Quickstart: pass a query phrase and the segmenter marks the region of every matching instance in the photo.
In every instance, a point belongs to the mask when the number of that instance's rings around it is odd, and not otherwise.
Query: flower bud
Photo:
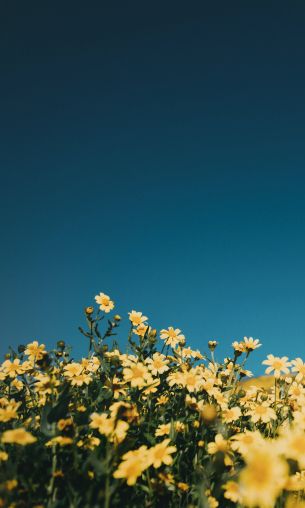
[[[242,398],[246,396],[246,394],[245,390],[241,389],[237,394],[237,395],[238,398]]]
[[[57,342],[57,348],[63,350],[65,347],[65,342],[62,340],[58,341]]]
[[[114,317],[114,320],[118,322],[122,319],[121,318],[117,313]]]
[[[210,351],[214,351],[218,343],[216,343],[218,342],[214,340],[210,340],[209,342],[208,340],[208,346],[210,350]]]
[[[91,306],[89,306],[85,308],[85,313],[86,315],[90,315],[94,312],[94,308]]]
[[[201,418],[206,422],[211,422],[216,419],[217,415],[217,411],[214,405],[208,404],[207,404],[203,406],[200,413]]]

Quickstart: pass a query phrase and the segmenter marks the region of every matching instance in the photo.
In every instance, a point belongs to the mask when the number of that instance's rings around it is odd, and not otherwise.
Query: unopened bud
[[[214,405],[209,404],[205,404],[207,405],[204,405],[200,413],[201,418],[205,421],[208,422],[212,422],[217,416],[217,411]]]
[[[115,322],[116,321],[120,321],[121,319],[121,315],[120,317],[117,313],[114,317]]]
[[[208,341],[208,346],[210,350],[210,351],[214,351],[217,346],[218,342],[217,344],[217,341],[213,340],[209,340],[211,341]]]
[[[57,342],[57,348],[63,350],[65,347],[65,342],[62,340],[58,341]]]
[[[237,397],[240,398],[241,398],[245,397],[246,393],[245,390],[241,390],[237,393]]]

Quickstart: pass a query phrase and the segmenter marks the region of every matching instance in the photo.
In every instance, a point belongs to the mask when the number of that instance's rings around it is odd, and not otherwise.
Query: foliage
[[[300,358],[289,362],[287,357],[280,358],[269,354],[264,362],[273,384],[265,387],[249,380],[243,385],[243,378],[252,376],[245,368],[245,361],[260,344],[257,339],[247,338],[233,344],[232,357],[219,364],[214,357],[217,342],[210,341],[205,355],[188,347],[180,329],[172,327],[161,330],[159,340],[157,331],[149,326],[147,317],[136,311],[129,312],[130,328],[127,353],[121,352],[116,341],[111,344],[121,320],[119,315],[106,319],[115,306],[109,296],[101,293],[95,297],[99,308],[87,307],[85,313],[87,329],[79,329],[88,342],[88,356],[76,362],[71,355],[71,349],[61,340],[55,349],[47,351],[44,345],[35,341],[10,352],[0,367],[0,506],[41,508],[80,507],[200,507],[204,508],[225,507],[304,507],[305,477],[305,366]]]

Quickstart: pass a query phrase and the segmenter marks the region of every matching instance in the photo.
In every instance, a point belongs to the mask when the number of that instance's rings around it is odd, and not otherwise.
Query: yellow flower
[[[84,367],[80,363],[72,362],[64,366],[64,375],[69,378],[76,377],[74,376],[79,376],[82,372]]]
[[[31,444],[38,440],[37,439],[37,438],[32,435],[32,434],[28,432],[23,428],[22,427],[20,428],[14,429],[3,432],[1,440],[4,443],[14,444],[25,445]]]
[[[303,405],[302,409],[293,413],[294,423],[297,428],[302,428],[304,431],[305,429],[305,409]]]
[[[100,366],[100,360],[95,356],[90,357],[92,358],[82,358],[81,364],[87,372],[93,373],[97,371]]]
[[[108,415],[104,413],[100,414],[96,413],[94,413],[90,415],[90,417],[91,421],[89,425],[90,428],[96,429],[102,434],[106,436],[110,435],[113,431],[113,419],[108,416]]]
[[[38,360],[42,359],[43,357],[46,353],[44,344],[39,345],[38,341],[32,341],[34,342],[28,344],[24,352],[25,356],[26,354],[32,362],[36,362]]]
[[[244,337],[244,342],[243,340],[244,346],[244,350],[250,352],[248,351],[252,351],[260,347],[263,344],[259,343],[259,339],[255,339],[255,341],[251,336],[250,338]]]
[[[290,495],[287,499],[287,500],[285,504],[285,508],[305,508],[305,501],[298,498],[298,496],[296,497],[292,495]]]
[[[242,413],[241,412],[240,408],[236,406],[229,409],[224,409],[222,413],[222,418],[225,423],[230,423],[239,419]]]
[[[83,386],[83,384],[84,384],[88,385],[91,381],[92,383],[92,378],[90,375],[83,372],[80,375],[71,377],[69,380],[72,386]]]
[[[174,476],[170,473],[167,473],[161,472],[159,473],[158,474],[158,478],[168,487],[174,484],[175,484]]]
[[[288,475],[288,467],[286,462],[276,454],[276,451],[272,448],[272,444],[265,443],[264,448],[254,447],[251,453],[247,453],[245,468],[240,472],[239,480],[241,503],[250,508],[258,507],[263,508],[273,508],[277,498],[287,481]]]
[[[76,407],[76,410],[79,412],[85,412],[87,408],[83,405],[80,405]]]
[[[144,444],[139,449],[125,453],[122,458],[123,459],[116,471],[113,473],[113,477],[117,479],[126,479],[128,485],[131,486],[135,484],[139,476],[141,476],[142,472],[150,466],[150,463],[148,459],[147,448]]]
[[[12,400],[4,407],[0,407],[0,422],[7,422],[11,420],[11,419],[15,419],[19,417],[18,416],[17,411],[21,404],[21,402],[17,402],[13,399],[10,399]]]
[[[4,485],[5,485],[6,490],[11,491],[17,487],[18,483],[16,479],[11,479],[13,480],[7,480]]]
[[[219,504],[216,498],[212,496],[208,496],[207,500],[208,502],[208,507],[211,508],[216,508],[220,505]]]
[[[225,491],[224,496],[227,500],[228,499],[234,503],[238,503],[240,499],[240,497],[239,486],[237,482],[233,481],[227,481],[222,487]]]
[[[182,387],[184,380],[184,376],[182,372],[180,371],[172,371],[167,377],[167,382],[170,387],[172,387],[175,385],[181,385]]]
[[[189,347],[185,348],[181,348],[179,351],[183,359],[184,358],[189,358],[200,359],[204,359],[204,357],[200,352],[199,350],[195,351],[193,350]]]
[[[203,381],[202,378],[198,372],[197,369],[193,368],[186,372],[182,373],[181,379],[183,387],[184,386],[190,393],[195,392],[199,390],[202,386]]]
[[[217,410],[215,406],[216,405],[209,404],[205,404],[204,401],[200,401],[201,403],[202,404],[198,404],[198,409],[200,413],[200,417],[206,422],[211,422],[215,420],[217,416]]]
[[[185,429],[185,424],[183,422],[179,421],[175,421],[174,423],[174,427],[176,432],[183,432]]]
[[[291,383],[288,390],[288,394],[291,399],[296,399],[298,402],[302,397],[304,398],[305,393],[305,389],[303,385],[295,381]]]
[[[21,391],[23,389],[23,385],[22,381],[16,378],[11,381],[11,387],[16,389],[17,391]],[[1,376],[0,379],[1,381]],[[24,364],[23,365],[24,367]]]
[[[18,359],[14,359],[12,363],[10,360],[3,361],[2,367],[3,373],[12,378],[15,378],[16,376],[24,373],[24,369],[22,365],[20,364],[20,360]]]
[[[208,447],[207,447],[209,455],[210,454],[215,454],[219,452],[221,452],[226,453],[229,449],[229,442],[226,440],[224,438],[221,434],[217,434],[215,437],[215,441],[213,442],[208,443]]]
[[[305,434],[303,429],[290,429],[286,431],[282,435],[279,440],[279,446],[286,458],[293,459],[299,463],[300,468],[305,469]]]
[[[8,455],[6,452],[2,451],[0,451],[0,462],[3,461],[7,461],[9,456]]]
[[[265,371],[266,374],[270,374],[273,370],[274,372],[274,376],[275,378],[279,378],[282,372],[286,374],[289,374],[289,368],[287,368],[291,365],[286,356],[279,358],[281,357],[276,357],[272,354],[268,354],[270,355],[267,355],[267,359],[262,362],[263,365],[267,365],[268,367]]]
[[[232,460],[230,456],[230,445],[229,441],[225,440],[223,436],[219,433],[215,436],[215,441],[213,442],[208,443],[207,448],[208,453],[212,455],[216,454],[217,453],[222,453],[224,457],[224,462],[226,466],[232,465]]]
[[[73,442],[73,441],[70,437],[62,436],[56,436],[44,444],[48,447],[56,445],[63,446],[71,445]]]
[[[136,327],[148,320],[148,318],[141,313],[134,310],[133,310],[127,314],[129,314],[129,320],[131,321],[132,325]]]
[[[125,438],[127,434],[129,428],[129,424],[126,422],[122,420],[117,420],[119,421],[114,422],[114,427],[110,440],[117,444],[122,442]]]
[[[133,332],[137,335],[141,337],[144,337],[146,333],[149,329],[150,327],[147,325],[143,323],[140,323],[134,330],[133,328]]]
[[[158,388],[157,388],[160,384],[160,379],[155,379],[155,380],[151,377],[146,379],[147,387],[142,391],[142,395],[146,398],[147,395],[157,392]]]
[[[182,491],[185,492],[187,492],[189,489],[190,488],[188,484],[183,482],[178,482],[177,484],[177,488]]]
[[[181,330],[177,328],[178,329],[174,329],[171,325],[168,329],[162,329],[160,333],[160,335],[161,339],[165,340],[165,345],[169,345],[173,348],[177,346],[177,345],[181,343],[183,344],[185,341],[185,336],[181,334]]]
[[[159,405],[164,405],[168,402],[169,398],[167,397],[168,396],[162,395],[157,398],[156,406]]]
[[[157,428],[155,432],[155,436],[158,437],[164,436],[165,435],[169,435],[171,427],[171,424],[169,423],[165,424],[160,424]]]
[[[245,344],[243,342],[239,342],[235,341],[232,344],[232,346],[235,352],[240,353],[246,352],[245,351]]]
[[[114,307],[114,303],[110,298],[109,296],[101,292],[100,293],[100,294],[96,296],[95,297],[96,303],[100,305],[99,309],[105,312],[105,313],[109,313]]]
[[[263,446],[264,441],[262,436],[259,431],[254,431],[244,430],[246,431],[233,435],[230,439],[232,443],[231,447],[234,451],[238,451],[241,455],[246,455],[250,448],[250,447],[262,445]]]
[[[170,439],[166,439],[148,450],[149,458],[154,468],[159,468],[163,464],[170,465],[173,461],[171,454],[176,452],[177,448],[174,446],[168,446],[170,442]]]
[[[297,372],[297,375],[295,376],[295,380],[298,382],[302,381],[305,376],[305,364],[301,358],[296,358],[296,359],[291,361],[292,368],[292,372]]]
[[[67,418],[65,419],[61,419],[57,422],[57,426],[58,430],[62,431],[63,430],[68,427],[72,426],[73,424],[72,418]]]
[[[146,385],[151,376],[149,372],[147,367],[141,362],[131,363],[130,366],[123,369],[123,374],[125,382],[130,382],[132,388],[136,387],[140,388]]]
[[[251,419],[253,423],[258,423],[256,422],[260,421],[264,423],[268,423],[271,419],[276,420],[276,415],[275,411],[271,408],[269,406],[268,402],[263,402],[261,403],[256,405],[246,413],[247,415],[251,416]]]
[[[147,358],[146,361],[147,364],[149,369],[153,375],[156,375],[161,374],[169,370],[168,364],[170,360],[166,359],[165,355],[164,355],[157,352],[153,354],[152,358]]]
[[[304,470],[300,472],[297,472],[293,475],[289,477],[285,485],[284,489],[290,491],[295,491],[293,492],[300,491],[304,491],[305,487],[305,472]]]

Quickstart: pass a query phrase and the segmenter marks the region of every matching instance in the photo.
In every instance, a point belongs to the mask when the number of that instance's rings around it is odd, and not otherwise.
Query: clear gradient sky
[[[103,291],[115,299],[117,312],[126,318],[130,309],[142,310],[159,329],[171,325],[181,328],[192,346],[205,350],[208,338],[221,340],[220,356],[229,353],[231,342],[246,335],[261,339],[263,345],[250,365],[261,373],[260,361],[269,353],[305,357],[305,3],[300,1],[133,2],[75,1],[53,2],[29,1],[2,1],[0,21],[1,80],[0,185],[1,264],[0,306],[1,310],[0,354],[9,346],[37,339],[51,347],[60,338],[73,345],[78,356],[87,350],[77,327],[82,321],[83,306],[92,304],[96,292]]]

